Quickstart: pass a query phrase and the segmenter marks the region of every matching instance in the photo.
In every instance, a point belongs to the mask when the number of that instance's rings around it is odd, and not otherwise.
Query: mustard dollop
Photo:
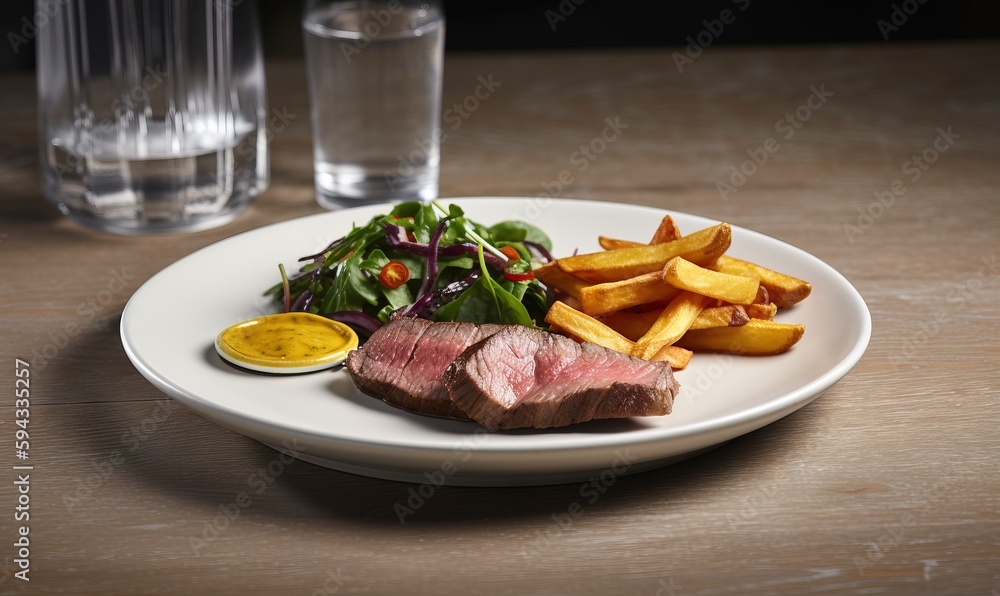
[[[314,314],[296,312],[263,316],[233,325],[222,331],[216,339],[216,349],[222,357],[238,366],[264,372],[304,372],[332,367],[345,359],[349,351],[358,346],[358,337],[351,328],[343,324]]]

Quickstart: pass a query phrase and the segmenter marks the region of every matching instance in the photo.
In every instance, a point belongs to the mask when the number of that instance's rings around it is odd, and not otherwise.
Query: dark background
[[[865,43],[887,43],[878,24],[880,20],[891,23],[894,10],[911,13],[897,31],[890,31],[888,43],[922,40],[940,40],[1000,37],[1000,0],[983,0],[803,0],[717,0],[694,2],[639,0],[506,0],[502,2],[452,0],[443,2],[447,23],[446,48],[447,52],[515,50],[553,50],[594,47],[685,46],[690,38],[707,28],[703,21],[717,20],[723,9],[731,9],[739,16],[714,39],[712,45],[854,42]],[[302,0],[259,0],[266,56],[273,57],[299,56],[303,52],[299,23]],[[33,19],[33,0],[3,0],[0,4],[0,30],[6,38],[0,47],[0,69],[33,69],[35,48],[31,42],[13,51],[10,34],[16,35]]]

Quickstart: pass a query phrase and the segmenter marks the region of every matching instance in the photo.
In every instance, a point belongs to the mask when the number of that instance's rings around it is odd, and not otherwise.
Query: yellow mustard
[[[345,359],[349,351],[358,346],[358,337],[351,328],[343,324],[314,314],[297,312],[263,316],[233,325],[222,331],[216,339],[216,349],[223,358],[239,366],[262,372],[290,373],[305,372],[332,367]]]

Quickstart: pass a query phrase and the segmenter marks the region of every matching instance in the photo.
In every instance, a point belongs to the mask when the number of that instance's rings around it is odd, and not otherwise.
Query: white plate
[[[662,417],[592,422],[555,430],[490,432],[475,424],[410,414],[358,392],[344,369],[297,376],[264,376],[233,368],[221,360],[213,347],[217,332],[229,325],[274,310],[260,294],[278,280],[278,261],[297,272],[296,258],[318,251],[351,228],[352,222],[364,223],[388,207],[383,205],[325,213],[263,227],[215,243],[170,265],[141,286],[126,305],[120,329],[125,350],[137,369],[161,390],[210,420],[305,460],[342,471],[393,480],[477,486],[532,485],[583,481],[602,474],[625,474],[651,469],[691,456],[770,423],[806,405],[846,374],[861,357],[870,339],[871,318],[863,299],[843,276],[813,255],[761,234],[734,226],[731,254],[810,281],[814,288],[808,300],[778,315],[778,320],[806,324],[805,337],[788,353],[770,357],[736,357],[720,354],[696,354],[687,369],[676,374],[681,386],[672,414]],[[470,218],[485,224],[516,218],[531,220],[551,235],[557,256],[599,250],[597,235],[643,240],[649,237],[665,212],[647,207],[587,201],[486,197],[441,200],[460,204]],[[701,217],[672,212],[682,232],[687,233],[718,223]]]

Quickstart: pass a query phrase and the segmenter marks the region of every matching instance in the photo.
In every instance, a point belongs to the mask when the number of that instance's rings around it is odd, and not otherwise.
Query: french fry
[[[659,225],[655,231],[648,245],[662,244],[673,241],[678,239],[682,236],[678,227],[669,214],[663,217]]]
[[[725,256],[731,242],[731,228],[725,222],[682,237],[672,217],[664,215],[648,245],[600,235],[599,243],[606,251],[563,258],[536,269],[536,277],[554,290],[561,301],[554,304],[546,318],[552,329],[579,341],[587,341],[648,360],[668,362],[673,369],[680,370],[688,366],[694,351],[718,351],[751,355],[770,355],[785,352],[803,337],[805,326],[773,322],[777,309],[795,304],[808,296],[812,288],[808,282],[749,262]]]
[[[693,352],[675,345],[670,345],[663,348],[650,359],[653,361],[664,361],[668,362],[673,370],[681,370],[685,368],[692,358]]]
[[[659,225],[655,231],[648,245],[662,244],[676,240],[681,237],[681,232],[672,218],[669,214],[663,217]],[[641,242],[620,239],[603,236],[598,236],[599,245],[606,250],[611,250],[630,247],[643,246]]]
[[[750,355],[771,355],[785,352],[801,339],[805,329],[803,325],[786,324],[756,319],[753,319],[741,327],[722,327],[699,330],[690,330],[676,342],[676,345],[694,351],[719,351]]]
[[[792,306],[807,297],[811,291],[811,284],[803,280],[765,268],[757,264],[726,256],[720,256],[713,267],[717,271],[734,275],[742,275],[759,279],[761,284],[769,291],[770,301],[780,308]]]
[[[666,262],[675,257],[680,256],[695,264],[706,265],[713,263],[729,248],[731,241],[731,227],[726,223],[721,223],[670,242],[649,246],[639,246],[573,256],[559,259],[556,262],[563,271],[584,280],[597,283],[622,280],[662,269]]]
[[[581,302],[583,312],[590,315],[598,315],[658,301],[673,300],[681,291],[664,282],[661,272],[652,272],[620,281],[595,284],[581,289],[579,298]]]
[[[741,326],[746,324],[750,319],[742,305],[728,305],[711,308],[704,308],[691,325],[689,329],[706,329],[718,327]]]
[[[752,304],[770,304],[770,298],[769,293],[767,289],[764,285],[759,285],[754,299]]]
[[[777,306],[773,303],[769,303],[767,304],[755,304],[747,305],[743,307],[748,317],[752,319],[772,320],[776,314],[777,310]]]
[[[735,304],[751,304],[757,296],[760,285],[757,280],[739,275],[733,275],[721,273],[700,267],[680,257],[676,257],[667,262],[663,270],[663,279],[672,286]]]
[[[685,291],[672,301],[661,313],[648,331],[636,342],[631,355],[648,360],[664,347],[673,344],[686,332],[703,308],[706,300],[704,296],[691,292]]]
[[[560,328],[582,340],[628,354],[633,350],[634,343],[599,321],[561,302],[555,302],[550,309],[546,316],[545,321]]]
[[[603,236],[599,236],[598,241],[602,248],[606,250],[613,250],[615,249],[642,246],[642,243],[638,242],[607,237]]]
[[[604,323],[622,335],[631,340],[635,341],[642,337],[654,324],[665,306],[657,310],[653,310],[642,312],[631,312],[619,311],[607,313],[603,318]]]
[[[534,276],[548,287],[579,299],[581,290],[591,284],[565,272],[554,262],[550,262],[533,269]]]
[[[604,323],[630,340],[637,341],[650,329],[661,313],[663,309],[638,313],[619,311],[608,313],[603,317]],[[698,315],[692,323],[690,329],[704,329],[722,326],[740,326],[749,321],[749,317],[744,309],[749,307],[738,305],[727,305],[722,307],[704,308]]]

